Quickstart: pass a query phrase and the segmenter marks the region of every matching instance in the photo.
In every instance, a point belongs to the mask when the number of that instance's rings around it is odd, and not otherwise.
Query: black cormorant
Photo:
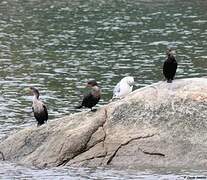
[[[81,105],[76,107],[76,108],[80,109],[78,108],[86,107],[91,109],[91,111],[96,111],[91,108],[94,107],[99,101],[101,97],[101,90],[96,81],[95,80],[91,80],[89,81],[88,82],[86,86],[90,88],[91,88],[91,92],[85,95],[84,95]]]
[[[173,53],[172,49],[168,49],[170,50],[167,50],[167,58],[164,63],[163,68],[163,73],[165,77],[166,78],[168,83],[171,83],[174,78],[176,71],[177,67],[177,63],[175,58],[173,54],[174,52]]]
[[[39,98],[39,92],[36,88],[32,87],[30,87],[30,89],[33,95],[33,101],[32,108],[34,115],[34,116],[38,123],[37,122],[37,126],[40,126],[45,123],[48,119],[48,114],[47,109],[45,105],[43,103]]]

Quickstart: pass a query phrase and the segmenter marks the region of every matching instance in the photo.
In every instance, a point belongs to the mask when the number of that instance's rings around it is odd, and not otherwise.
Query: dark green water
[[[7,135],[11,130],[21,128],[36,123],[31,113],[31,98],[28,92],[28,86],[35,86],[40,89],[41,97],[48,106],[50,119],[75,112],[74,106],[78,105],[81,95],[85,91],[84,87],[87,80],[95,78],[102,88],[103,96],[100,105],[108,102],[112,95],[113,86],[123,77],[128,75],[135,76],[136,85],[134,89],[162,80],[162,65],[165,58],[165,51],[167,47],[174,47],[177,52],[177,60],[179,64],[176,78],[200,77],[207,75],[207,1],[203,0],[92,0],[24,0],[6,0],[0,2],[0,113],[0,137]]]

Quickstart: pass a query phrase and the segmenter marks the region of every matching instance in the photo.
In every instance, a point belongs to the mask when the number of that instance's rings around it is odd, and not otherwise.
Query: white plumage
[[[128,77],[125,77],[122,79],[121,80],[115,87],[113,91],[113,98],[121,98],[125,96],[131,92],[132,92],[133,87],[134,83],[134,78],[130,76],[126,76]]]
[[[38,98],[37,100],[36,96],[33,97],[33,102],[32,107],[34,111],[34,112],[41,113],[43,110],[44,112],[44,106],[43,102],[41,102]]]

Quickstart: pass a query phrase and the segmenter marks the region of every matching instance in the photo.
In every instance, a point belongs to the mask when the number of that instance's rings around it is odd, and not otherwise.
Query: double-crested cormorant
[[[134,83],[134,78],[130,76],[126,76],[128,77],[125,77],[122,79],[121,80],[115,87],[113,91],[113,98],[121,98],[125,96],[131,92],[132,92],[133,87]]]
[[[48,119],[48,114],[47,109],[45,105],[43,103],[39,98],[39,92],[36,88],[32,87],[30,87],[30,89],[33,95],[33,101],[32,108],[34,115],[34,116],[38,123],[37,122],[37,126],[39,126],[45,123]]]
[[[91,111],[96,111],[91,108],[94,107],[99,101],[101,97],[101,90],[96,81],[95,80],[91,80],[89,81],[88,81],[86,86],[90,88],[91,88],[91,92],[85,95],[84,95],[81,105],[76,107],[76,108],[80,109],[78,108],[86,107],[91,109]]]
[[[166,78],[168,83],[171,83],[174,78],[176,71],[177,67],[177,63],[175,58],[173,54],[174,52],[173,53],[172,49],[168,49],[170,50],[167,50],[167,58],[164,63],[163,68],[163,73],[165,77]]]

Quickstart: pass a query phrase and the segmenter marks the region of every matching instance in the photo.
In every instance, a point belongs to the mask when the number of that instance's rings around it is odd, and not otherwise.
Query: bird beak
[[[133,82],[128,85],[133,86],[135,85],[135,82]]]
[[[87,87],[91,87],[91,85],[87,83],[86,86]]]
[[[33,95],[33,93],[31,89],[30,90],[30,87],[28,91],[29,95]]]
[[[175,56],[176,54],[176,50],[172,49],[168,49],[170,50],[167,50],[167,55],[171,55]]]

